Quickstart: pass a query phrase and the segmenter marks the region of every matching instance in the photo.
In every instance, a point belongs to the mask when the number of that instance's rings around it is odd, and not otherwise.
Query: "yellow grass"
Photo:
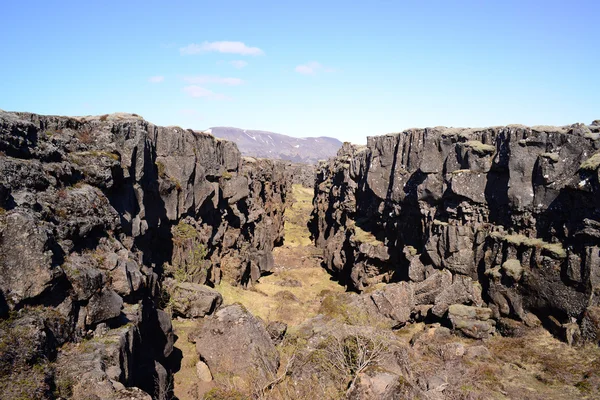
[[[311,267],[297,268],[279,271],[271,275],[262,277],[259,282],[255,284],[251,290],[241,288],[223,282],[215,288],[223,295],[224,305],[239,303],[246,307],[251,313],[267,322],[276,321],[286,322],[290,326],[294,326],[318,314],[323,294],[329,292],[344,292],[344,288],[332,280],[325,270],[317,266]],[[282,285],[282,282],[289,282],[297,280],[302,286],[295,286]]]
[[[311,244],[310,235],[307,225],[312,209],[313,189],[303,187],[302,185],[294,184],[291,192],[292,202],[291,206],[288,206],[284,214],[285,220],[284,228],[285,244],[289,246],[306,246]]]
[[[177,398],[181,400],[194,400],[215,386],[213,383],[206,383],[200,382],[196,374],[196,364],[199,358],[194,344],[188,340],[188,335],[192,333],[196,328],[197,322],[193,320],[179,319],[174,319],[172,323],[174,331],[177,336],[174,346],[182,352],[181,368],[174,374],[174,393]]]

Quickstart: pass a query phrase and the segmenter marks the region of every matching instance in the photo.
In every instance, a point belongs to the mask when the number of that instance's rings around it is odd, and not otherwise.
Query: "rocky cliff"
[[[395,315],[399,324],[419,318],[445,318],[451,325],[460,327],[471,336],[485,336],[495,328],[508,330],[520,323],[530,323],[537,316],[546,326],[570,341],[577,341],[580,337],[597,342],[600,337],[600,210],[600,152],[600,123],[589,125],[578,124],[562,127],[536,127],[512,126],[474,129],[433,128],[408,130],[401,133],[369,138],[367,146],[344,145],[335,158],[319,166],[315,188],[314,210],[311,230],[316,242],[325,252],[325,267],[351,289],[359,291],[379,283],[392,283],[370,296],[380,312]]]
[[[168,276],[170,282],[186,282],[183,289],[196,290],[194,285],[218,283],[222,278],[234,284],[249,285],[273,265],[271,249],[282,240],[283,214],[288,181],[284,164],[266,160],[243,159],[233,143],[177,127],[156,127],[134,114],[120,114],[74,118],[0,112],[0,318],[0,398],[53,398],[62,397],[116,399],[125,398],[166,398],[170,389],[170,367],[173,357],[173,335],[170,315],[162,310],[178,293],[165,291],[162,282]],[[211,312],[220,304],[216,299],[204,312]]]

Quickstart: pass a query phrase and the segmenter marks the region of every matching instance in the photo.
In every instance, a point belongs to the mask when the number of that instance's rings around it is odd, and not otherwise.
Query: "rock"
[[[266,325],[266,329],[270,336],[272,341],[276,346],[282,342],[287,330],[287,324],[277,321],[273,321]]]
[[[452,274],[446,270],[441,271],[436,271],[429,276],[425,280],[414,285],[414,291],[416,304],[423,305],[433,304],[438,296],[447,288],[452,284]]]
[[[450,304],[482,305],[477,292],[484,288],[495,318],[509,317],[522,320],[528,312],[539,310],[580,320],[586,308],[592,305],[592,293],[600,287],[600,224],[596,211],[600,206],[597,148],[600,131],[593,125],[575,124],[563,127],[541,126],[537,127],[515,126],[470,129],[441,127],[407,130],[400,133],[368,138],[366,146],[343,145],[336,157],[317,166],[313,217],[310,226],[316,244],[324,250],[324,267],[351,289],[360,292],[375,284],[408,280],[420,284],[431,277],[431,267],[476,280],[482,279],[481,284],[456,283],[442,295],[439,281],[428,281],[436,290],[415,286],[416,305],[434,304],[430,316],[441,319]]]
[[[236,304],[219,309],[215,314],[200,321],[199,327],[191,337],[195,343],[200,359],[206,363],[213,374],[230,373],[247,381],[251,380],[260,384],[264,384],[276,374],[279,364],[279,354],[262,322],[253,316],[240,305]]]
[[[456,276],[453,283],[444,289],[440,294],[435,297],[434,305],[431,311],[434,316],[441,317],[445,314],[451,304],[475,304],[476,306],[480,306],[484,303],[481,297],[481,289],[478,285],[474,284],[471,278],[466,277]]]
[[[453,329],[460,331],[467,336],[477,339],[481,339],[486,338],[495,332],[495,321],[490,319],[492,315],[492,310],[488,308],[468,306],[457,304],[453,304],[448,309],[448,318],[452,325]]]
[[[172,282],[168,288],[171,300],[173,314],[187,318],[194,318],[203,317],[212,313],[220,307],[223,300],[221,294],[215,290],[203,285],[186,282],[180,283]]]
[[[519,261],[514,259],[505,261],[502,265],[502,269],[507,276],[516,282],[520,281],[523,273],[523,269]]]
[[[86,308],[86,319],[85,321],[87,325],[93,325],[119,316],[123,305],[123,301],[121,297],[111,289],[103,289],[103,290],[94,294],[90,299]]]
[[[75,254],[74,253],[63,266],[66,275],[74,290],[74,295],[77,300],[88,300],[97,292],[101,290],[105,283],[106,279],[103,273],[94,266],[96,266],[90,258]]]
[[[481,345],[476,345],[474,346],[470,346],[465,349],[465,351],[464,355],[466,358],[473,359],[489,359],[493,358],[489,350],[485,346]]]
[[[196,374],[199,379],[203,382],[211,382],[213,378],[209,368],[206,363],[202,361],[198,361],[196,364]]]
[[[382,289],[371,294],[371,298],[377,307],[378,311],[386,317],[390,318],[396,322],[397,326],[402,326],[410,319],[411,313],[415,305],[414,295],[412,286],[405,282],[401,282],[401,283],[389,284]]]
[[[584,340],[594,343],[600,344],[600,307],[595,306],[591,306],[586,309],[583,317],[581,329],[581,333]]]
[[[0,225],[0,291],[8,303],[9,307],[13,308],[24,300],[32,299],[42,294],[62,272],[59,268],[53,265],[52,261],[51,240],[49,236],[50,226],[40,221],[36,221],[31,214],[21,211],[9,213],[3,217],[4,223]]]

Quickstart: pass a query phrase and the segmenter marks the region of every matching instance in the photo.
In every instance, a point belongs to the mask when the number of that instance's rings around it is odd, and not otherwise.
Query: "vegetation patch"
[[[580,166],[580,170],[592,171],[597,170],[600,165],[600,152],[598,152],[583,162]]]
[[[548,159],[555,163],[559,161],[559,155],[556,153],[542,153],[540,156],[544,158]]]
[[[471,140],[472,141],[467,141],[465,144],[475,153],[482,156],[494,154],[496,150],[496,147],[492,145],[484,144],[483,143],[479,141]]]
[[[293,184],[291,193],[292,203],[286,209],[284,213],[285,220],[284,225],[285,244],[291,246],[308,246],[311,244],[310,233],[308,229],[309,218],[312,210],[312,206],[313,190],[305,187],[299,184]]]
[[[524,245],[525,246],[539,248],[543,249],[547,251],[557,258],[566,258],[566,252],[561,243],[550,243],[546,242],[541,239],[537,238],[531,238],[524,235],[518,234],[505,235],[497,232],[491,233],[491,237],[502,240],[508,243],[518,246]]]

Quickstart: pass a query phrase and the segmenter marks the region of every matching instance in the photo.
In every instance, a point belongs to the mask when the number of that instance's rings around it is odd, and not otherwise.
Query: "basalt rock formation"
[[[396,320],[400,326],[410,319],[444,318],[450,326],[471,337],[484,337],[496,328],[505,330],[516,321],[533,325],[536,315],[546,327],[571,342],[583,339],[597,342],[600,338],[600,173],[600,125],[575,124],[563,127],[536,127],[512,126],[474,129],[433,128],[408,130],[401,133],[369,138],[367,146],[344,145],[335,158],[319,166],[315,188],[314,210],[311,230],[316,243],[325,251],[325,267],[351,289],[360,291],[379,282],[392,283],[369,295],[381,314]]]
[[[212,285],[224,279],[234,284],[249,285],[273,265],[271,249],[282,240],[283,218],[288,181],[284,164],[267,160],[243,159],[233,143],[177,127],[158,127],[133,114],[115,114],[96,117],[60,117],[0,111],[0,376],[0,398],[22,398],[167,398],[174,341],[170,315],[161,309],[171,302],[175,313],[195,317],[212,313],[222,303],[219,295],[200,285]],[[169,285],[161,284],[169,276]]]

